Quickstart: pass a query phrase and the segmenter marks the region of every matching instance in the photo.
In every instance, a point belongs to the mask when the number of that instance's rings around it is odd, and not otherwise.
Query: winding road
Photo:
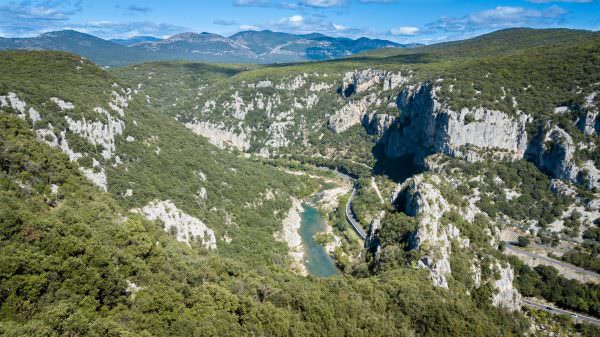
[[[352,210],[352,201],[355,196],[357,190],[355,185],[353,189],[352,193],[346,205],[346,209],[345,211],[347,220],[349,221],[357,233],[363,240],[367,240],[367,235],[365,231],[357,220]]]
[[[600,326],[600,319],[588,316],[582,315],[581,314],[565,310],[540,304],[523,298],[522,303],[523,305],[529,307],[539,310],[542,310],[555,315],[567,315],[577,321],[582,321],[599,326]]]
[[[552,266],[559,270],[563,276],[570,278],[579,280],[583,282],[587,282],[600,283],[600,275],[592,271],[587,270],[546,256],[534,253],[516,246],[506,241],[506,248],[507,252],[517,256],[522,255],[538,261],[536,262],[543,265]],[[561,271],[561,269],[568,270],[572,275],[563,275],[566,273]],[[579,275],[581,277],[576,277],[572,274]]]
[[[356,185],[358,181],[350,176],[340,172],[336,170],[330,170],[340,177],[345,180],[353,182],[353,190],[351,195],[346,205],[345,209],[345,213],[347,220],[352,226],[357,234],[362,238],[360,239],[367,240],[367,234],[356,217],[352,210],[352,202],[357,192]]]

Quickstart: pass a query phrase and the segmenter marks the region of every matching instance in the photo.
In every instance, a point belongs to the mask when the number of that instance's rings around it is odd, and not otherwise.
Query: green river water
[[[326,277],[336,275],[338,271],[334,264],[334,262],[323,246],[322,246],[313,240],[314,235],[320,232],[324,232],[326,228],[325,222],[321,215],[316,208],[308,204],[304,203],[303,206],[303,211],[301,214],[301,222],[300,233],[306,253],[305,256],[305,265],[309,274],[319,277]]]

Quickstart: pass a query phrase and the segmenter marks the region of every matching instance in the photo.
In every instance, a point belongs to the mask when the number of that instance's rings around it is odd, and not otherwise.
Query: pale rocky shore
[[[302,243],[302,239],[299,232],[301,225],[301,216],[300,214],[303,210],[302,205],[300,200],[293,198],[292,201],[292,206],[283,222],[283,230],[275,235],[276,239],[286,242],[289,248],[289,253],[292,258],[293,262],[292,268],[299,273],[304,276],[308,275],[306,267],[304,264],[305,253],[305,249]]]

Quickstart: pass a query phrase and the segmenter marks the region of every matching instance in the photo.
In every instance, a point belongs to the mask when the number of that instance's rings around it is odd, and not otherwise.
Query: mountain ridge
[[[26,38],[0,38],[0,50],[24,49],[29,50],[58,50],[78,54],[104,66],[116,67],[149,61],[181,60],[217,63],[259,63],[264,64],[335,59],[378,48],[407,48],[413,45],[404,45],[385,40],[364,38],[354,39],[330,37],[320,34],[309,34],[301,35],[269,31],[245,31],[234,34],[229,37],[212,33],[183,32],[164,39],[150,36],[138,36],[128,39],[119,39],[107,40],[88,34],[72,30],[61,30],[42,34],[36,37]]]

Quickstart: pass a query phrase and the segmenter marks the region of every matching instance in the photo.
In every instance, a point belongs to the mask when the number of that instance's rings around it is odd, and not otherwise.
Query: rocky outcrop
[[[395,117],[387,114],[370,113],[372,114],[364,115],[363,118],[362,123],[368,133],[382,137],[386,136],[386,131],[393,125],[396,119]]]
[[[69,130],[74,133],[82,137],[92,144],[102,146],[102,155],[104,159],[111,159],[115,154],[116,148],[115,141],[115,137],[121,135],[125,127],[125,123],[121,120],[112,116],[107,110],[98,107],[94,110],[105,117],[107,122],[106,124],[97,120],[98,121],[89,121],[84,118],[81,120],[75,120],[68,116],[65,117]]]
[[[599,92],[593,92],[587,96],[586,96],[581,113],[576,123],[577,127],[587,136],[595,134],[600,134],[600,112],[595,102]]]
[[[276,240],[286,242],[289,249],[289,255],[292,261],[292,269],[302,275],[306,275],[308,274],[305,264],[304,266],[305,251],[299,231],[301,226],[301,217],[300,215],[303,210],[301,202],[296,199],[292,199],[292,206],[283,222],[283,227],[281,232],[276,232],[274,236]]]
[[[381,85],[383,90],[384,91],[396,89],[410,80],[410,75],[404,75],[400,72],[391,72],[379,70],[368,69],[364,70],[356,70],[353,72],[346,73],[343,79],[341,91],[344,97],[349,97],[355,93],[359,93],[364,92],[375,86]]]
[[[142,214],[150,220],[160,220],[164,225],[165,231],[174,234],[175,238],[179,241],[190,245],[191,242],[198,241],[208,249],[216,249],[216,238],[214,232],[198,219],[187,214],[177,208],[173,202],[167,200],[165,201],[153,201],[139,210],[133,210]]]
[[[394,158],[412,154],[419,160],[430,154],[441,153],[474,161],[480,158],[478,154],[481,150],[497,152],[514,159],[523,158],[527,145],[527,137],[526,126],[530,119],[528,115],[522,114],[512,117],[502,112],[483,108],[471,109],[465,108],[457,112],[446,107],[436,98],[436,89],[429,83],[406,87],[397,98],[397,106],[401,112],[400,116],[389,130],[386,142],[386,156]]]
[[[306,74],[302,74],[297,76],[286,82],[287,81],[283,81],[275,87],[277,88],[275,89],[290,91],[294,91],[299,89],[305,85],[306,83],[306,79],[307,75]]]
[[[426,181],[423,175],[418,175],[410,179],[400,198],[404,201],[404,205],[400,205],[408,215],[419,218],[417,230],[412,234],[409,249],[419,250],[423,253],[418,266],[429,269],[431,279],[434,285],[444,288],[448,288],[447,276],[451,274],[450,257],[452,249],[452,241],[460,242],[461,246],[465,247],[469,245],[468,239],[461,239],[459,229],[451,224],[443,225],[441,219],[445,212],[449,210],[450,206],[437,188],[431,183]],[[439,182],[439,176],[429,176],[433,180]]]
[[[374,250],[375,259],[379,259],[380,255],[380,251],[381,249],[377,235],[378,232],[381,227],[382,220],[385,216],[385,211],[381,210],[378,214],[373,220],[370,225],[369,233],[365,245],[368,248]]]
[[[528,158],[534,162],[538,167],[547,172],[555,178],[569,181],[575,183],[585,185],[589,190],[600,186],[600,172],[591,160],[578,165],[575,160],[575,155],[576,147],[569,133],[557,126],[553,126],[549,123],[540,127],[537,135],[529,146],[527,153]]]
[[[41,117],[38,111],[31,107],[27,108],[27,103],[19,99],[18,95],[10,91],[6,96],[0,96],[0,109],[5,107],[9,107],[16,113],[19,118],[25,119],[27,115],[33,124],[37,123],[35,122],[41,121]]]
[[[514,275],[514,270],[509,266],[502,266],[500,263],[496,262],[495,267],[495,271],[499,274],[499,278],[493,284],[495,292],[492,298],[492,303],[494,306],[504,308],[511,311],[520,311],[521,305],[521,299],[522,297],[518,291],[513,287]]]
[[[599,119],[600,113],[597,111],[583,111],[576,123],[577,127],[587,136],[595,134],[600,134],[600,117]]]
[[[203,122],[189,122],[184,125],[196,134],[207,138],[210,143],[220,148],[233,148],[242,151],[246,151],[250,148],[250,143],[245,133],[243,132],[237,133],[230,129],[227,129],[224,124],[215,124],[205,121]]]
[[[354,100],[349,102],[333,115],[329,118],[328,127],[334,132],[339,133],[344,131],[355,125],[359,125],[368,111],[369,107],[377,102],[377,98],[374,93],[368,96],[367,96],[360,100]]]
[[[436,286],[448,289],[448,279],[452,274],[450,259],[453,251],[458,250],[468,253],[471,248],[470,240],[462,236],[459,229],[453,223],[443,219],[444,214],[452,210],[462,213],[459,209],[446,200],[438,188],[448,177],[442,175],[429,173],[415,176],[400,185],[395,193],[394,205],[417,220],[417,227],[410,237],[407,247],[412,250],[419,250],[421,254],[417,266],[428,269],[431,281]],[[485,284],[489,284],[495,291],[491,299],[492,305],[515,311],[520,309],[521,296],[513,286],[514,273],[510,266],[504,266],[492,256],[485,258],[473,256],[470,261],[470,272],[473,284],[469,286],[469,291],[479,288]],[[484,263],[491,263],[490,268],[495,271],[494,278],[485,277],[482,271]],[[373,247],[377,259],[379,247]]]
[[[56,104],[61,110],[61,111],[70,110],[74,109],[75,107],[73,103],[69,102],[67,102],[59,98],[55,97],[51,97],[50,100]]]

